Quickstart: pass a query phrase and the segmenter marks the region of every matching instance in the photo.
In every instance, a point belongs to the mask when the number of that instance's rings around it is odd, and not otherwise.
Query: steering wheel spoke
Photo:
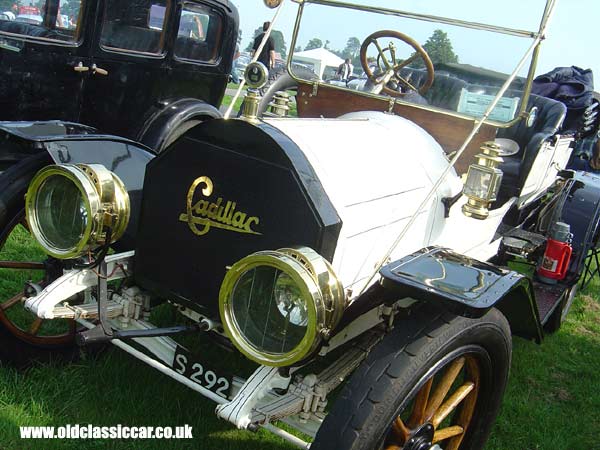
[[[373,39],[372,41],[375,45],[379,53],[378,60],[381,58],[385,64],[385,68],[388,70],[392,69],[392,67],[387,59],[385,55],[385,51],[380,45],[377,39]]]

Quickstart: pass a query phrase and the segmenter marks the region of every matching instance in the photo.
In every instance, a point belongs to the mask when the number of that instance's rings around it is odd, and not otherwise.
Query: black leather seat
[[[560,128],[565,118],[567,110],[564,104],[554,100],[531,94],[526,111],[530,111],[533,106],[538,108],[535,121],[531,127],[527,126],[526,120],[521,120],[517,124],[505,129],[499,129],[496,137],[512,139],[519,144],[520,150],[516,155],[505,157],[505,162],[499,167],[504,173],[504,178],[502,183],[503,191],[509,190],[508,195],[517,195],[522,187],[539,151],[543,144],[553,136]]]

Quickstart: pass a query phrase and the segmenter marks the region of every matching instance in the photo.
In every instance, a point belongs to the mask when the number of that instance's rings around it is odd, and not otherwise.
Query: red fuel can
[[[537,272],[544,282],[550,280],[544,280],[544,278],[558,281],[563,279],[566,275],[572,252],[572,248],[568,242],[562,242],[552,239],[548,239],[544,256],[541,264]]]

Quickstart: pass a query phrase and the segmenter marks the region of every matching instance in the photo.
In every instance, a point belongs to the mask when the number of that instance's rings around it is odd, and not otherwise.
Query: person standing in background
[[[341,81],[343,81],[347,82],[349,79],[353,74],[354,67],[351,63],[351,60],[352,59],[348,58],[338,67],[337,74],[340,78]]]
[[[267,41],[260,54],[257,60],[262,63],[270,70],[274,67],[275,61],[275,50],[273,40],[271,36],[269,36]],[[270,26],[270,22],[265,22],[263,25],[263,32],[256,37],[254,41],[253,48],[252,56],[254,57],[264,37],[266,32]]]

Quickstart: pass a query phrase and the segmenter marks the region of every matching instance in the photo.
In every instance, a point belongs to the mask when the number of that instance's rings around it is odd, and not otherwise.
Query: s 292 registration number
[[[177,372],[198,384],[224,398],[228,398],[229,389],[231,385],[230,379],[222,376],[218,376],[214,371],[209,369],[205,364],[196,360],[192,354],[182,347],[178,346],[176,350],[173,362],[173,369]]]

